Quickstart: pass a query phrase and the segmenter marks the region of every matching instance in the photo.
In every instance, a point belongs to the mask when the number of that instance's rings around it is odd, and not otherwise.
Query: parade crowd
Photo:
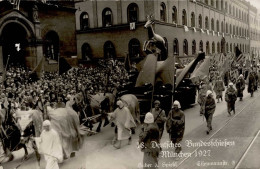
[[[3,111],[8,111],[10,116],[15,117],[16,110],[23,110],[36,109],[42,112],[44,121],[44,133],[48,139],[53,136],[58,137],[56,132],[50,129],[51,122],[45,120],[50,120],[48,116],[48,107],[53,109],[66,106],[73,99],[74,107],[70,105],[79,115],[81,122],[84,117],[80,114],[82,109],[86,109],[90,103],[88,96],[100,93],[112,93],[116,95],[117,91],[123,86],[129,82],[129,75],[122,62],[117,61],[111,65],[104,65],[88,68],[82,67],[74,68],[67,72],[61,75],[46,72],[37,80],[32,79],[29,71],[22,67],[16,66],[10,67],[6,73],[4,80],[1,86],[1,116]],[[185,129],[185,115],[181,109],[181,105],[179,101],[175,100],[170,111],[166,112],[160,107],[161,103],[157,99],[153,104],[154,107],[146,114],[139,137],[139,142],[141,150],[144,154],[143,165],[149,164],[147,168],[156,168],[158,163],[158,159],[161,148],[152,146],[153,142],[160,143],[165,127],[167,132],[170,136],[170,139],[173,144],[178,144],[182,141]],[[231,112],[236,113],[235,108],[235,104],[238,98],[242,101],[246,82],[248,85],[247,91],[253,96],[258,87],[258,74],[257,68],[251,70],[247,79],[241,73],[233,85],[228,76],[223,77],[219,76],[212,81],[208,78],[202,79],[198,87],[198,102],[200,106],[200,115],[205,116],[207,123],[207,128],[206,133],[208,134],[213,130],[212,123],[213,115],[217,106],[215,99],[218,102],[225,100],[227,103],[227,112],[231,117]],[[128,108],[120,100],[116,102],[117,109],[112,113],[108,114],[109,119],[116,125],[115,136],[113,144],[118,150],[121,146],[121,141],[127,139],[131,145],[131,135],[133,134],[131,128],[138,127]],[[179,154],[182,150],[181,146],[176,146],[175,152]],[[50,162],[48,168],[58,168],[57,161],[54,160],[54,167],[50,167]],[[53,142],[59,144],[59,140],[53,139]],[[216,98],[213,97],[213,92],[215,92]],[[53,133],[48,133],[49,130]]]

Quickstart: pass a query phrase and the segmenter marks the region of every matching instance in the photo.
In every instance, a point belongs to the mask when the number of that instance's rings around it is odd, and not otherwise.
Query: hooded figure
[[[131,129],[132,127],[136,127],[136,125],[132,116],[128,108],[124,106],[124,104],[120,99],[117,103],[118,108],[112,113],[108,113],[108,114],[111,119],[111,121],[114,121],[117,127],[117,133],[116,140],[120,141],[119,142],[119,146],[115,146],[115,144],[114,143],[114,147],[119,149],[121,146],[121,141],[127,139],[129,139],[129,145],[131,142]]]
[[[157,168],[158,164],[158,157],[161,150],[160,146],[159,145],[160,137],[159,130],[157,124],[154,123],[154,117],[152,113],[148,112],[149,113],[146,113],[143,126],[141,132],[139,136],[139,141],[140,147],[142,152],[144,152],[143,161],[143,168],[150,168],[154,169]]]
[[[245,88],[245,81],[243,75],[241,74],[237,80],[236,85],[237,93],[237,97],[241,98],[240,99],[241,102],[243,99],[243,92]]]
[[[228,112],[231,117],[231,111],[233,111],[235,115],[235,103],[237,99],[237,93],[235,88],[234,87],[233,83],[229,83],[228,87],[225,94],[225,100],[227,103]]]
[[[168,116],[166,126],[168,134],[169,133],[172,143],[177,144],[181,142],[183,138],[185,127],[185,116],[183,112],[180,108],[181,108],[179,101],[174,101],[172,108],[169,113]],[[180,146],[176,146],[175,152],[178,153],[181,151],[181,147]]]
[[[62,146],[61,143],[58,133],[53,129],[51,127],[51,123],[49,120],[45,120],[43,123],[43,130],[40,136],[40,152],[44,155],[46,162],[46,169],[59,169],[58,163],[61,163],[63,160]]]
[[[213,97],[212,91],[208,90],[207,93],[205,104],[205,111],[204,115],[206,119],[207,123],[207,134],[209,134],[209,133],[212,129],[212,121],[213,115],[215,111],[216,106],[215,101]]]

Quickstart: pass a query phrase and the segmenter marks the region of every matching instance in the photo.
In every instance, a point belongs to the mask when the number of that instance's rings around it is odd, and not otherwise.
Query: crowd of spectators
[[[3,79],[1,86],[1,101],[0,99],[2,109],[4,105],[7,101],[13,110],[20,109],[26,107],[37,108],[44,112],[44,106],[49,105],[54,106],[58,103],[65,103],[69,100],[71,96],[75,96],[76,94],[81,93],[85,96],[89,95],[94,95],[98,93],[113,93],[115,94],[118,89],[123,86],[129,82],[129,77],[128,73],[125,69],[124,63],[116,60],[111,64],[106,64],[101,62],[97,65],[92,67],[86,67],[80,66],[76,68],[73,68],[67,72],[59,76],[58,73],[43,72],[40,78],[35,81],[30,75],[32,72],[26,68],[19,66],[9,66],[9,68],[6,72],[6,74],[3,73],[1,79]]]

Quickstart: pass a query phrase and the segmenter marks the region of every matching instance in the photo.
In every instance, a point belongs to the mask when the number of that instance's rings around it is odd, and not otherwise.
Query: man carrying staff
[[[155,122],[158,126],[160,133],[160,139],[161,139],[163,134],[164,128],[164,124],[167,119],[166,114],[165,116],[165,112],[164,110],[160,108],[160,101],[158,100],[157,99],[154,103],[154,108],[152,108],[151,113],[153,114],[154,118],[154,124]]]

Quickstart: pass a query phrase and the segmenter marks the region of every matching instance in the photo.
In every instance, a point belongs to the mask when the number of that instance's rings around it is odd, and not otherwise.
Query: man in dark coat
[[[215,111],[216,106],[215,101],[213,97],[212,91],[208,90],[207,92],[205,104],[205,111],[204,115],[206,119],[207,123],[207,134],[209,134],[209,133],[212,129],[212,121],[213,115]]]
[[[227,103],[228,112],[231,117],[231,111],[233,111],[235,115],[235,103],[237,99],[237,93],[235,88],[234,87],[233,83],[231,83],[233,82],[229,83],[228,89],[226,91],[225,96],[225,100]]]
[[[248,85],[248,93],[252,94],[251,95],[252,98],[253,96],[253,92],[254,94],[255,88],[256,80],[253,72],[252,71],[249,73],[249,77],[247,78],[249,78]]]
[[[161,150],[161,148],[159,145],[160,139],[159,130],[158,126],[154,123],[154,117],[152,113],[148,112],[145,116],[144,124],[142,128],[142,130],[139,136],[139,147],[140,147],[142,152],[144,152],[143,161],[143,168],[155,169],[158,168],[158,157]]]
[[[214,90],[216,94],[216,98],[218,101],[218,103],[220,98],[222,102],[222,94],[225,89],[224,83],[223,82],[220,76],[219,76],[217,81],[215,83]]]
[[[245,88],[245,82],[244,78],[242,74],[241,73],[236,83],[237,95],[238,98],[239,96],[241,102],[243,99],[243,92]]]
[[[160,101],[158,100],[157,99],[154,103],[154,108],[152,108],[151,113],[153,114],[155,123],[157,124],[160,132],[160,140],[163,134],[164,128],[164,124],[167,119],[165,113],[165,111],[164,110],[160,108]]]
[[[169,133],[171,141],[175,145],[181,142],[183,138],[185,127],[185,116],[182,110],[180,110],[181,107],[179,101],[174,101],[173,106],[168,115],[166,127],[167,128],[167,132]],[[182,150],[181,147],[182,146],[176,146],[175,152],[178,153]]]

